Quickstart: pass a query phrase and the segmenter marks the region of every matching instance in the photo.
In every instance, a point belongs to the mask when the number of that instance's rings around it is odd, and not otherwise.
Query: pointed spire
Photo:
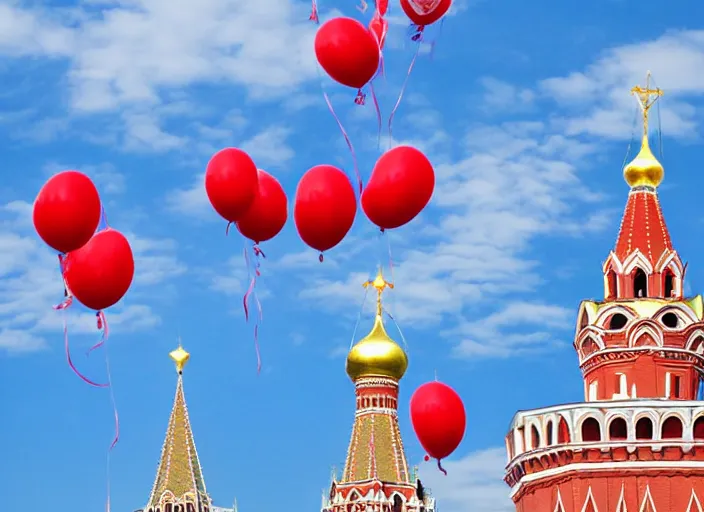
[[[190,358],[190,354],[184,350],[179,342],[179,347],[168,355],[174,361],[178,375],[176,392],[170,416],[166,435],[154,484],[146,510],[154,510],[166,503],[189,502],[195,504],[195,509],[199,511],[199,505],[210,507],[210,502],[206,489],[196,449],[189,418],[183,388],[182,370]]]

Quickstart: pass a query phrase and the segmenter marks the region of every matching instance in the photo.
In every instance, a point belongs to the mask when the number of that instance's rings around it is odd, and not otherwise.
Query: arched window
[[[648,296],[648,289],[647,276],[642,269],[637,267],[633,273],[633,279],[634,295],[636,298]]]
[[[693,438],[699,440],[704,439],[704,416],[697,419],[694,423],[693,428]]]
[[[540,439],[539,432],[535,425],[534,424],[531,428],[531,449],[535,449],[539,448],[540,444]]]
[[[617,417],[612,420],[609,425],[609,440],[627,440],[627,426],[626,422],[623,418]]]
[[[665,298],[669,298],[674,297],[674,274],[670,269],[666,269],[663,275],[663,289]]]
[[[616,298],[618,290],[617,287],[617,276],[614,270],[612,268],[607,274],[607,285],[608,287],[606,295],[606,300],[612,300]]]
[[[642,417],[637,421],[636,426],[636,439],[641,440],[649,440],[653,438],[653,424],[650,418],[646,417]]]
[[[620,313],[615,313],[610,316],[607,322],[607,328],[610,330],[620,330],[624,328],[628,322],[628,318],[624,314]]]
[[[589,417],[583,421],[581,428],[583,442],[597,442],[601,441],[601,437],[600,426],[598,422],[595,418]]]
[[[558,426],[558,444],[566,444],[570,442],[570,437],[569,428],[567,423],[564,417],[561,417]]]
[[[582,358],[585,358],[599,350],[599,347],[595,341],[591,337],[587,337],[582,343],[581,348],[581,352]]]
[[[546,428],[546,435],[547,439],[545,444],[550,447],[553,443],[553,422],[550,420],[548,420]]]
[[[403,501],[399,495],[395,493],[393,500],[393,512],[402,512],[403,505]]]
[[[683,425],[680,419],[675,416],[671,416],[665,420],[662,426],[661,435],[662,439],[681,439],[683,436]]]

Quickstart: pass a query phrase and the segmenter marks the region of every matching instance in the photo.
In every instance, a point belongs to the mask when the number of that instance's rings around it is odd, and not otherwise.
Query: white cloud
[[[652,41],[622,46],[606,50],[599,59],[582,72],[574,72],[562,77],[555,77],[540,81],[538,89],[544,94],[554,99],[570,113],[555,121],[570,135],[585,134],[616,139],[629,139],[633,131],[633,119],[637,106],[635,99],[629,97],[626,91],[637,84],[643,84],[647,70],[651,70],[657,85],[666,91],[661,106],[663,132],[668,136],[687,137],[696,136],[697,112],[686,100],[704,94],[704,78],[696,71],[704,66],[704,30],[670,32]]]
[[[12,56],[62,57],[70,61],[69,79],[73,109],[90,112],[112,110],[127,104],[158,104],[163,89],[184,87],[208,81],[246,86],[250,95],[255,97],[284,96],[294,88],[315,76],[314,57],[311,51],[315,26],[307,21],[305,4],[276,0],[265,2],[245,2],[237,0],[207,0],[200,2],[137,1],[119,0],[84,8],[63,19],[53,12],[36,8],[22,8],[0,4],[0,53]]]
[[[77,304],[68,309],[64,316],[51,308],[63,299],[63,285],[58,268],[58,259],[32,232],[30,203],[15,201],[2,206],[0,210],[0,320],[0,349],[13,353],[32,352],[49,346],[47,340],[49,336],[58,340],[66,320],[71,338],[77,334],[96,334],[96,314],[87,311]],[[135,256],[136,270],[133,288],[122,302],[109,310],[107,314],[111,332],[127,332],[151,329],[160,323],[160,319],[150,306],[133,302],[133,296],[139,296],[139,291],[161,283],[184,272],[185,268],[175,256],[175,246],[172,241],[146,239],[128,234]]]
[[[509,487],[502,481],[506,462],[506,451],[502,448],[490,448],[470,453],[461,459],[443,461],[443,466],[448,473],[447,477],[439,471],[433,462],[425,462],[420,465],[419,475],[423,483],[437,500],[440,509],[444,512],[515,512],[515,506],[509,498]]]

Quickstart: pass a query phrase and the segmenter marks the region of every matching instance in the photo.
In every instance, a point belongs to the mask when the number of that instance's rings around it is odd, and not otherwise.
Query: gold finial
[[[386,288],[393,289],[394,287],[393,283],[389,283],[384,279],[381,266],[379,269],[376,278],[363,283],[363,287],[367,289],[370,285],[375,288],[377,292],[377,301],[376,316],[383,316],[382,297],[383,293]]]
[[[377,292],[377,303],[375,320],[371,332],[351,348],[347,358],[346,365],[347,372],[353,382],[362,377],[376,376],[389,377],[400,380],[406,371],[408,364],[407,356],[402,348],[391,339],[384,328],[383,316],[382,296],[386,288],[393,289],[394,285],[385,280],[380,267],[375,279],[363,283],[364,288],[373,287]]]
[[[179,338],[179,344],[177,349],[170,352],[169,356],[174,362],[176,366],[176,369],[179,374],[182,374],[183,369],[189,360],[190,358],[190,354],[182,348],[181,341]]]
[[[654,156],[649,146],[648,138],[649,122],[649,112],[651,108],[659,99],[664,94],[662,90],[658,88],[651,88],[650,84],[651,74],[648,70],[645,87],[636,86],[631,89],[631,94],[635,96],[641,109],[643,121],[643,132],[641,148],[637,156],[624,169],[624,177],[626,181],[632,188],[639,186],[657,187],[661,183],[664,176],[664,169],[660,162]]]

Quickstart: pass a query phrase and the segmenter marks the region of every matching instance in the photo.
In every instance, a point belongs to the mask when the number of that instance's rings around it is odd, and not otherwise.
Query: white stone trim
[[[692,488],[692,492],[688,507],[686,511],[687,512],[704,512],[701,503],[696,494],[694,490],[694,488]],[[696,505],[696,509],[692,509],[693,505]]]
[[[591,486],[589,486],[587,492],[587,494],[585,498],[585,501],[581,510],[581,512],[586,512],[590,503],[592,505],[594,512],[598,512],[598,508],[594,499],[594,497],[592,491]]]
[[[640,507],[639,512],[649,512],[646,507],[649,505],[652,512],[657,512],[655,504],[651,494],[649,484],[646,484],[645,492],[642,503]]]
[[[678,469],[704,469],[704,461],[664,461],[634,461],[612,462],[586,463],[579,463],[569,464],[559,467],[549,469],[523,476],[511,490],[510,495],[511,497],[515,496],[523,485],[539,480],[561,475],[572,471],[585,472],[597,472],[607,470],[615,470],[619,471],[630,470],[637,470],[640,472],[646,472],[649,470],[655,470],[659,471],[665,469],[671,470]]]

